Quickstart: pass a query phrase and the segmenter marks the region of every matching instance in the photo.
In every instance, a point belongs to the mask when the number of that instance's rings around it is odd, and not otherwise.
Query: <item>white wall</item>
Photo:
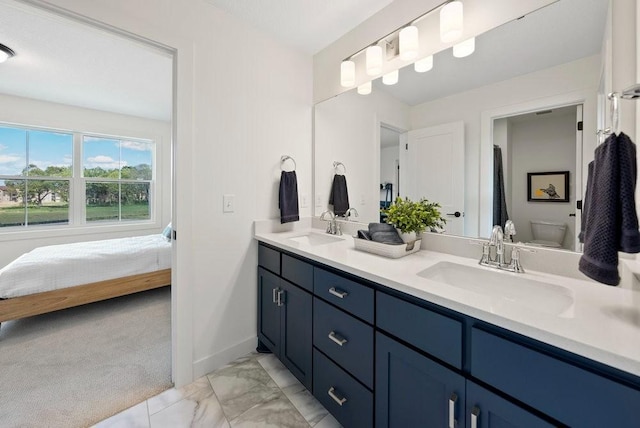
[[[535,102],[548,98],[552,100],[563,94],[570,98],[584,103],[584,136],[595,135],[596,95],[600,72],[600,56],[596,55],[562,65],[546,69],[443,98],[416,106],[411,109],[411,130],[461,120],[465,122],[465,234],[468,230],[471,236],[477,236],[479,228],[477,222],[480,217],[479,204],[481,196],[478,184],[480,180],[480,169],[482,117],[485,112],[496,110],[509,110],[511,105],[516,112],[519,104]],[[585,152],[592,156],[595,138],[590,141],[585,141]],[[488,140],[489,148],[493,143]]]
[[[50,0],[54,4],[164,44],[177,50],[176,209],[174,216],[178,235],[176,257],[174,261],[173,316],[177,326],[173,339],[178,351],[174,357],[176,385],[182,385],[254,348],[256,344],[256,283],[257,245],[252,238],[252,223],[255,218],[278,218],[277,197],[280,155],[287,154],[296,159],[300,193],[311,194],[311,146],[312,58],[281,45],[268,36],[231,17],[204,0],[167,1],[155,0],[92,2],[81,0]],[[235,194],[235,213],[222,214],[222,194]],[[311,208],[302,208],[301,215],[311,215]]]
[[[513,174],[504,178],[511,183],[513,191],[511,197],[509,214],[517,230],[516,241],[527,242],[533,240],[530,224],[530,220],[540,220],[567,224],[563,248],[574,250],[576,228],[575,218],[568,215],[576,212],[576,188],[572,185],[575,181],[576,151],[576,117],[575,110],[566,114],[555,116],[537,116],[534,120],[510,122],[510,146]],[[535,202],[527,201],[527,172],[550,172],[552,171],[569,171],[570,186],[569,193],[569,202]]]
[[[22,254],[39,246],[158,233],[171,221],[171,170],[170,159],[171,129],[170,124],[166,122],[59,104],[0,94],[0,121],[17,125],[45,127],[63,130],[150,139],[156,141],[156,171],[158,179],[156,186],[159,211],[154,222],[135,225],[97,225],[79,228],[50,226],[25,230],[12,228],[2,229],[0,235],[0,268],[4,266]]]
[[[347,168],[346,178],[350,205],[359,211],[358,222],[379,222],[380,146],[380,124],[384,123],[398,129],[408,129],[409,107],[383,92],[378,91],[365,96],[359,95],[354,90],[337,97],[332,98],[316,105],[314,109],[314,126],[315,130],[314,147],[314,159],[315,169],[314,173],[315,215],[319,215],[328,208],[328,200],[334,173],[333,161],[341,161]]]

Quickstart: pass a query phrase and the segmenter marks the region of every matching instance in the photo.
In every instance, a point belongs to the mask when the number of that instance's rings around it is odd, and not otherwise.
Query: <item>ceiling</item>
[[[0,42],[16,51],[16,56],[0,65],[0,93],[166,121],[171,120],[172,90],[172,58],[166,53],[136,41],[65,18],[10,0],[0,0]]]
[[[392,2],[392,0],[233,0],[206,0],[210,3],[268,33],[281,42],[309,54],[314,54],[323,49],[335,41]]]

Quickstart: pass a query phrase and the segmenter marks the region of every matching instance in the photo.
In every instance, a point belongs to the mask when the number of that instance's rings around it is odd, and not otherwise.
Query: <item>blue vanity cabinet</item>
[[[465,425],[469,428],[515,428],[519,427],[536,428],[550,428],[554,426],[519,406],[468,380],[466,384],[466,414],[467,420]]]
[[[375,414],[376,428],[434,427],[465,427],[465,378],[440,364],[379,332],[376,335],[376,377]]]
[[[258,285],[258,337],[261,343],[278,357],[282,362],[300,381],[309,390],[312,386],[312,309],[313,301],[310,293],[263,267],[263,261],[262,254],[269,254],[266,264],[280,273],[280,268],[270,248],[260,245],[263,250],[259,252]],[[282,273],[286,272],[288,263],[283,256],[282,263]],[[298,272],[302,261],[295,259],[296,269],[293,270]],[[308,273],[312,274],[312,265],[307,265],[311,268]],[[280,253],[276,253],[279,261]]]

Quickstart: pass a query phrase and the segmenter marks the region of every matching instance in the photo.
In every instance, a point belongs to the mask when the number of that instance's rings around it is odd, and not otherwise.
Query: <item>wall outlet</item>
[[[307,208],[308,206],[308,196],[306,193],[302,193],[300,197],[300,202],[301,208]]]
[[[235,211],[235,195],[231,194],[227,194],[223,195],[223,212],[226,213],[231,213]]]
[[[364,194],[361,194],[360,197],[360,205],[366,205],[366,199]]]
[[[318,207],[323,207],[323,204],[324,198],[322,194],[318,194],[315,199],[315,206]]]

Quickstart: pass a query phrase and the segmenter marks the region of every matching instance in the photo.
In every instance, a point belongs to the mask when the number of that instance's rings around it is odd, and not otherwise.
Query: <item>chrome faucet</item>
[[[506,264],[505,259],[504,233],[500,225],[494,225],[490,240],[482,243],[483,251],[479,264],[497,269],[518,273],[523,273],[525,272],[520,262],[520,251],[536,252],[534,250],[513,246],[512,249],[510,262]],[[512,222],[511,226],[508,230],[509,223],[505,224],[505,230],[507,230],[508,236],[515,234],[515,229]],[[491,258],[491,247],[495,247],[495,258]],[[480,243],[473,243],[479,246]]]
[[[350,215],[354,214],[353,215],[356,217],[358,217],[359,216],[358,211],[354,208],[349,208],[344,215],[345,218],[348,222]]]
[[[489,246],[494,246],[496,249],[496,257],[493,261],[498,264],[496,266],[501,267],[505,265],[504,252],[504,234],[501,226],[496,224],[493,228],[491,236],[489,242]]]
[[[341,228],[340,230],[340,225],[336,223],[336,216],[331,210],[327,210],[322,213],[320,217],[320,220],[328,222],[326,232],[333,235],[342,235]],[[324,218],[328,215],[329,219]]]
[[[516,235],[516,231],[514,223],[510,219],[505,222],[504,234],[507,241],[508,242],[513,242],[513,236]]]

